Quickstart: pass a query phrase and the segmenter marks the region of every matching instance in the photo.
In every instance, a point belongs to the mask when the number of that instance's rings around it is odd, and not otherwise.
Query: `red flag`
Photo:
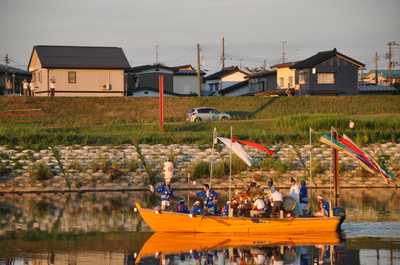
[[[276,153],[268,149],[264,146],[260,144],[252,142],[246,141],[236,139],[235,140],[233,135],[233,137],[232,142],[234,142],[236,141],[243,144],[248,145],[261,150],[265,151],[270,155],[272,156],[276,154]]]

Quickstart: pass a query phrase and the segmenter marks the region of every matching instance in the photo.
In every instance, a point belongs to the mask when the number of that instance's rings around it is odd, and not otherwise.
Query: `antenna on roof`
[[[155,45],[157,46],[153,46],[156,48],[156,54],[155,52],[156,58],[156,64],[158,64],[158,55],[159,57],[158,48],[158,44]]]
[[[282,43],[283,52],[282,55],[282,63],[285,63],[285,55],[284,46],[286,42],[287,41],[281,41]]]

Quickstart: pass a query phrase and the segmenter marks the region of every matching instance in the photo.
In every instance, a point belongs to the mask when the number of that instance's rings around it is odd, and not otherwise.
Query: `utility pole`
[[[158,50],[158,44],[155,46],[154,46],[156,49],[156,55],[155,53],[156,57],[156,64],[158,64],[158,55],[159,57]]]
[[[225,59],[224,44],[224,38],[222,38],[222,69],[226,68],[225,67]]]
[[[7,91],[8,74],[8,54],[6,54],[5,63],[6,61],[6,68],[5,83],[5,91]]]
[[[200,65],[200,46],[201,45],[197,44],[197,68],[198,84],[198,96],[201,97],[201,82]]]
[[[266,69],[266,60],[264,58],[264,72]]]
[[[391,86],[391,64],[392,66],[391,57],[391,50],[392,42],[390,42],[388,43],[389,47],[389,55],[388,53],[389,60],[389,68],[388,72],[389,76],[389,86]]]
[[[378,55],[376,51],[375,56],[375,84],[378,85]]]
[[[285,41],[281,41],[282,43],[283,51],[282,58],[282,62],[285,63],[285,57],[284,44],[287,42]]]

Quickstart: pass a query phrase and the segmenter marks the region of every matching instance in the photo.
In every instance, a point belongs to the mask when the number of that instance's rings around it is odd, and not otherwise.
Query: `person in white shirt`
[[[351,120],[350,119],[349,126],[352,131],[354,129],[354,125],[355,125],[353,121]]]
[[[280,210],[282,210],[283,197],[281,193],[279,192],[279,188],[275,188],[275,190],[270,197],[271,204],[272,208],[272,216],[279,216]]]
[[[254,203],[250,212],[251,217],[259,216],[258,215],[259,213],[264,211],[265,207],[265,203],[264,202],[261,198],[257,198]]]
[[[32,80],[34,79],[32,79],[29,85],[31,93],[31,96],[34,96],[35,94],[36,86],[34,81]]]
[[[295,180],[293,179],[295,178],[291,178],[291,185],[292,185],[289,192],[289,196],[291,196],[294,200],[295,198],[296,204],[300,205],[300,189],[298,185],[297,185]]]

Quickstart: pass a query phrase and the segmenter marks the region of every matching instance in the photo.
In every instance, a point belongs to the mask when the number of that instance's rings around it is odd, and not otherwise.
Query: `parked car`
[[[187,120],[191,122],[210,121],[227,121],[231,119],[231,117],[228,113],[224,113],[217,110],[213,108],[206,107],[202,107],[200,108],[195,108],[190,110],[187,117]]]

